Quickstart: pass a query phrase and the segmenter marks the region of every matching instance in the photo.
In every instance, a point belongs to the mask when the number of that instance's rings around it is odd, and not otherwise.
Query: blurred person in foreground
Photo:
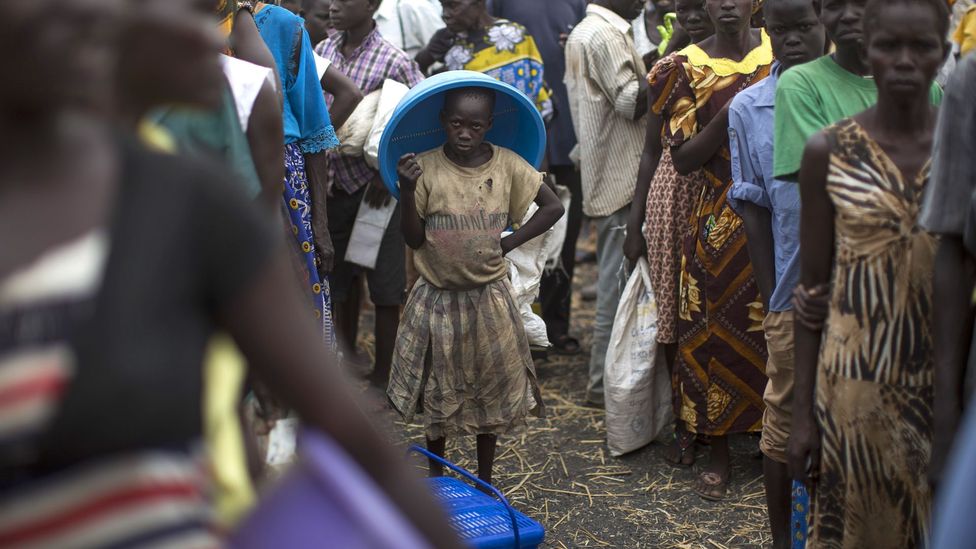
[[[261,210],[239,195],[223,173],[197,161],[146,151],[134,137],[138,120],[163,101],[214,106],[219,103],[221,71],[215,54],[221,44],[212,21],[212,1],[154,0],[125,22],[121,45],[115,39],[121,7],[116,0],[1,0],[0,44],[25,54],[13,62],[13,76],[0,82],[0,133],[7,146],[0,154],[0,297],[0,366],[4,393],[17,395],[0,406],[3,496],[0,500],[0,546],[129,547],[150,540],[175,546],[219,546],[207,493],[209,482],[197,450],[201,427],[201,360],[208,337],[218,328],[230,333],[256,373],[313,426],[334,438],[434,545],[458,547],[435,504],[351,398],[296,289],[275,226]],[[158,37],[175,37],[189,57],[170,56],[166,66],[153,66],[143,57]],[[104,120],[116,96],[122,134],[113,131]]]
[[[766,406],[760,443],[763,454],[763,473],[774,548],[787,549],[791,546],[791,480],[787,470],[786,449],[792,421],[794,361],[792,295],[799,278],[799,231],[800,199],[798,186],[793,182],[778,180],[772,176],[774,110],[776,87],[780,76],[796,66],[820,57],[824,53],[825,31],[818,17],[820,0],[765,0],[764,13],[775,59],[770,76],[736,96],[729,106],[729,133],[733,183],[728,195],[728,202],[742,218],[747,236],[747,247],[766,313],[763,326],[768,354],[766,373],[769,379],[763,397]]]
[[[932,273],[936,239],[917,225],[923,193],[928,185],[932,143],[937,113],[931,102],[931,85],[949,50],[945,37],[950,16],[943,0],[870,0],[862,14],[865,57],[877,88],[877,104],[827,127],[807,143],[800,168],[801,218],[801,282],[810,288],[829,284],[829,311],[822,327],[816,330],[799,321],[794,329],[796,354],[794,420],[788,448],[789,470],[794,479],[808,483],[812,495],[810,543],[813,547],[913,548],[929,546],[932,492],[925,474],[931,454],[933,390]]]

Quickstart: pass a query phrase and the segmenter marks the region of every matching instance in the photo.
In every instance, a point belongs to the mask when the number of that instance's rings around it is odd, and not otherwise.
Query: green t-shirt
[[[826,56],[784,72],[778,81],[775,103],[774,158],[774,177],[790,179],[799,172],[804,149],[807,142],[813,135],[830,125],[866,110],[877,102],[877,90],[873,79],[856,75],[839,66],[831,56]],[[933,82],[931,97],[933,104],[940,105],[943,93],[940,87]]]

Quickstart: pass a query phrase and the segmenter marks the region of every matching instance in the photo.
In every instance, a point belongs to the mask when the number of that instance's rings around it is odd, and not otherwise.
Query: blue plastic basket
[[[384,182],[394,197],[399,198],[396,167],[399,159],[403,154],[425,152],[444,144],[446,137],[438,117],[443,107],[445,93],[449,90],[464,87],[483,87],[496,91],[496,100],[493,126],[486,136],[486,140],[494,144],[514,151],[535,167],[539,167],[544,156],[546,144],[546,134],[543,120],[532,100],[512,86],[480,73],[471,71],[447,71],[427,79],[410,90],[401,100],[394,111],[381,137],[378,153],[379,169]]]
[[[412,446],[410,450],[440,463],[468,480],[490,491],[497,499],[491,497],[456,478],[442,477],[427,479],[433,493],[444,506],[449,515],[450,522],[461,539],[474,549],[534,549],[541,545],[546,534],[542,525],[514,509],[497,489],[456,465],[417,446]]]

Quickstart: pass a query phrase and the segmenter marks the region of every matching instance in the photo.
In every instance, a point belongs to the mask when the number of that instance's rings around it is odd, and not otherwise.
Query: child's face
[[[358,27],[368,21],[371,21],[376,10],[379,4],[379,0],[333,0],[330,8],[330,18],[333,25],[336,29],[343,31]]]
[[[778,0],[769,5],[765,11],[767,27],[775,57],[787,68],[811,61],[821,55],[824,50],[825,34],[811,0]]]
[[[464,95],[451,99],[445,107],[441,114],[441,122],[447,136],[446,146],[462,157],[475,153],[484,141],[485,135],[492,127],[492,115],[489,103],[485,98],[472,95]]]
[[[820,18],[826,29],[828,38],[840,48],[859,48],[863,40],[862,20],[867,0],[823,0]]]

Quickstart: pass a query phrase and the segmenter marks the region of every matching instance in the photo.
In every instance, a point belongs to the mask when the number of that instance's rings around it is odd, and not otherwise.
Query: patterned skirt
[[[757,286],[753,277],[742,220],[725,201],[730,184],[708,184],[704,187],[686,229],[682,252],[678,318],[679,349],[673,376],[675,413],[690,431],[711,436],[761,431],[764,408],[763,395],[767,382],[765,371],[767,351],[762,324],[765,314]]]
[[[524,426],[526,418],[530,413],[542,418],[544,410],[525,331],[508,278],[472,290],[456,291],[437,289],[421,277],[412,290],[405,307],[397,338],[387,396],[406,421],[411,422],[420,408],[427,437],[433,439],[460,434],[508,434]]]
[[[932,496],[926,476],[931,449],[933,389],[931,385],[915,387],[857,380],[826,372],[821,366],[817,381],[816,412],[822,440],[820,477],[812,505],[810,547],[836,549],[872,548],[885,549],[925,547],[929,539]]]
[[[657,341],[663,344],[677,343],[678,292],[682,239],[695,202],[700,194],[703,183],[700,173],[685,177],[676,172],[671,157],[670,148],[665,147],[648,192],[644,233],[647,245],[652,287],[658,304],[659,318]]]
[[[285,176],[284,203],[291,226],[291,231],[297,242],[297,249],[303,261],[302,277],[310,293],[315,318],[321,322],[323,338],[329,347],[334,350],[336,344],[330,291],[328,280],[321,280],[318,273],[312,225],[311,203],[303,153],[297,144],[286,144],[285,149]]]

